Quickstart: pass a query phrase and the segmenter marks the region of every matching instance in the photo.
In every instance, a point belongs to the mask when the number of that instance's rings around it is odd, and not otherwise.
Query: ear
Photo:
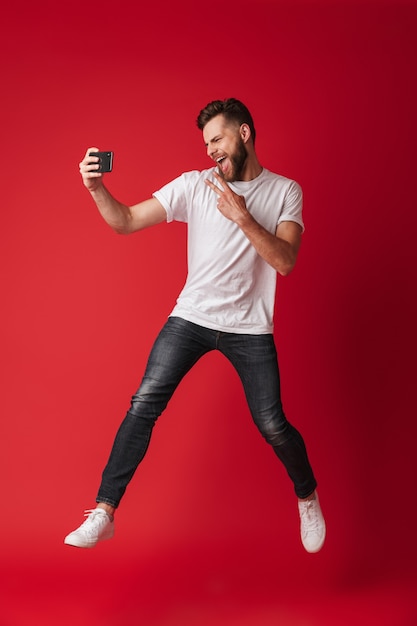
[[[251,132],[250,128],[248,124],[245,123],[240,126],[240,133],[241,137],[245,144],[249,140],[251,136]]]

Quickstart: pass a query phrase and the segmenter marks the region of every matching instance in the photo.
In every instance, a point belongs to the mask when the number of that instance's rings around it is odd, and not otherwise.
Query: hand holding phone
[[[112,171],[113,163],[113,151],[91,151],[88,156],[93,156],[99,158],[99,168],[97,171],[101,173],[107,173]]]

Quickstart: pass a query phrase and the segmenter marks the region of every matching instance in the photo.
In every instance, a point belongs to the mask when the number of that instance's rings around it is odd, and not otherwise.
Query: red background
[[[66,4],[16,2],[2,10],[1,271],[1,535],[1,626],[40,624],[192,626],[315,626],[347,624],[416,626],[415,439],[416,274],[415,270],[416,4],[397,2],[281,2],[270,0],[197,3],[75,2]],[[102,221],[79,179],[78,164],[89,144],[115,151],[115,167],[107,182],[116,196],[129,203],[143,199],[184,170],[210,166],[194,118],[207,101],[230,96],[241,98],[253,113],[258,132],[257,149],[261,164],[299,181],[304,188],[306,231],[296,270],[278,285],[276,328],[287,414],[304,435],[319,482],[328,528],[327,544],[317,556],[304,553],[299,540],[296,503],[288,477],[252,425],[236,373],[217,353],[207,356],[185,379],[156,430],[149,453],[130,487],[118,514],[115,540],[87,552],[64,547],[62,538],[82,521],[82,509],[93,506],[99,479],[116,429],[137,386],[153,339],[172,307],[185,278],[185,227],[167,224],[128,238],[118,237]]]

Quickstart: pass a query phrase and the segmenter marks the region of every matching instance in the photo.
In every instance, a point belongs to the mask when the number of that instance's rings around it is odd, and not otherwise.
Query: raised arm
[[[89,152],[98,151],[98,148],[89,148],[79,166],[83,182],[90,193],[98,208],[100,213],[105,221],[113,230],[119,234],[129,234],[157,224],[166,221],[166,211],[155,197],[131,206],[126,205],[115,199],[105,186],[103,182],[103,178],[104,174],[98,171],[99,165],[99,159],[96,157],[89,156]]]
[[[224,216],[237,224],[241,229],[262,258],[268,263],[280,274],[284,276],[288,275],[294,267],[301,242],[302,229],[296,222],[286,221],[280,223],[277,228],[275,234],[271,233],[255,220],[247,209],[244,197],[236,194],[218,174],[214,173],[221,187],[217,186],[209,180],[204,181],[218,196],[217,208]]]

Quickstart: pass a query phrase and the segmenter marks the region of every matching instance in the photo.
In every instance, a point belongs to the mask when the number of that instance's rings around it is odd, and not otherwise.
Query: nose
[[[215,144],[213,143],[208,143],[207,146],[207,153],[208,157],[214,160],[217,154],[217,149]]]

